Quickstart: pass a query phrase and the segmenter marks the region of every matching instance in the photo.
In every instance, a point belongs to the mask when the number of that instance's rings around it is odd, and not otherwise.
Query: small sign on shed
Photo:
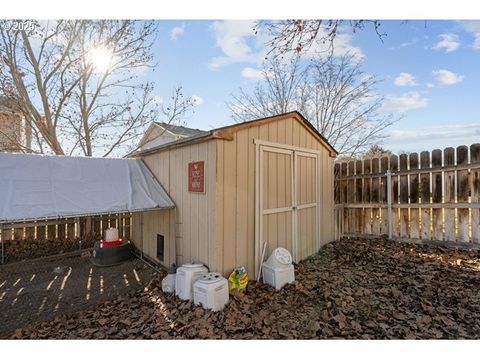
[[[196,193],[205,193],[205,180],[204,165],[204,161],[199,161],[197,162],[193,162],[188,164],[188,191]]]

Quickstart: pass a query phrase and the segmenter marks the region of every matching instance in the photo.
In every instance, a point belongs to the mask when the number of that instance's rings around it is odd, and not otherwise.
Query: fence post
[[[387,178],[387,207],[388,227],[388,240],[392,240],[393,227],[392,210],[392,187],[391,170],[387,170],[387,174],[386,172]]]

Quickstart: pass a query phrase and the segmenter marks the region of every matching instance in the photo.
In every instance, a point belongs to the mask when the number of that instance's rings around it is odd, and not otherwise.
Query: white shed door
[[[295,262],[313,252],[316,246],[318,233],[317,188],[317,154],[298,150],[266,145],[257,145],[257,183],[256,204],[257,208],[256,217],[256,266],[255,271],[257,275],[261,259],[263,244],[267,244],[264,261],[268,257],[272,250],[278,247],[283,247],[290,251]]]

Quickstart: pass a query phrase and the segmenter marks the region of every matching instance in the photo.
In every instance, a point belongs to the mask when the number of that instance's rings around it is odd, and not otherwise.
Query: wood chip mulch
[[[384,240],[349,239],[327,244],[320,252],[296,265],[296,282],[279,291],[262,284],[251,282],[246,290],[232,294],[225,310],[215,313],[176,298],[171,294],[164,294],[159,287],[162,276],[156,276],[145,290],[104,303],[92,309],[56,318],[51,321],[33,324],[14,332],[11,338],[48,339],[185,339],[312,339],[442,339],[480,339],[480,255],[478,250],[458,250],[409,244]]]

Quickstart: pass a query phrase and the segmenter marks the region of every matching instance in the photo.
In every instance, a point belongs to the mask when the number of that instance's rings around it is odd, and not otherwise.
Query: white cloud
[[[366,57],[361,48],[352,44],[352,36],[351,34],[340,32],[346,29],[341,29],[336,35],[333,41],[333,46],[327,41],[316,41],[312,43],[311,47],[304,51],[302,54],[308,57],[317,56],[328,56],[331,54],[336,57],[340,57],[348,54],[352,56],[355,60],[360,61]],[[320,29],[317,35],[317,39],[327,38],[328,34],[326,29]]]
[[[252,49],[252,45],[248,43],[248,39],[254,36],[253,28],[256,22],[252,20],[226,20],[224,21],[217,21],[213,23],[212,28],[215,38],[215,45],[222,50],[223,55],[215,57],[211,60],[210,65],[211,68],[216,69],[226,65],[242,62],[252,62],[256,63],[260,60],[258,54]]]
[[[471,20],[473,21],[459,21],[459,22],[464,29],[466,31],[470,33],[474,36],[474,41],[472,45],[472,49],[479,50],[480,48],[480,21],[476,20]]]
[[[184,34],[185,28],[185,24],[182,24],[182,26],[177,26],[172,28],[170,32],[170,38],[172,41],[176,41],[180,35]]]
[[[241,72],[241,76],[248,79],[255,80],[260,80],[264,78],[264,71],[260,69],[256,69],[251,67],[245,67]]]
[[[477,50],[480,49],[480,32],[475,34],[475,37],[473,45],[473,49]]]
[[[474,123],[470,124],[454,124],[450,125],[446,124],[439,126],[426,127],[407,130],[393,130],[389,131],[389,138],[393,140],[399,140],[413,142],[417,142],[421,140],[437,139],[456,140],[460,140],[480,135],[480,123]]]
[[[384,111],[393,112],[404,112],[415,109],[426,107],[428,104],[428,99],[424,97],[418,92],[410,92],[397,96],[393,96],[387,97],[383,109]]]
[[[263,61],[266,55],[267,50],[264,45],[271,39],[271,36],[261,29],[255,34],[253,30],[256,21],[242,20],[226,20],[224,21],[215,21],[211,27],[215,38],[215,45],[222,51],[222,55],[213,58],[210,62],[209,66],[213,69],[217,69],[223,66],[236,63],[249,63],[260,65]],[[351,34],[345,33],[346,29],[339,29],[335,37],[333,45],[333,56],[337,57],[349,54],[357,61],[363,60],[365,56],[360,47],[355,46],[351,43],[353,38]],[[330,42],[314,41],[310,48],[303,50],[301,55],[310,58],[314,56],[328,56],[331,54]],[[316,38],[320,39],[327,36],[327,31],[321,28]]]
[[[457,35],[449,33],[445,33],[440,35],[439,36],[441,40],[433,47],[433,49],[438,50],[443,50],[443,49],[447,52],[451,52],[457,50],[460,45],[460,43]]]
[[[204,103],[204,99],[201,97],[197,95],[193,95],[191,98],[194,103],[195,107],[196,106],[200,105]]]
[[[401,72],[394,80],[394,84],[397,86],[413,86],[417,85],[415,77],[411,74],[409,73]]]
[[[429,83],[426,84],[427,88],[433,88],[436,86],[434,84],[429,82]]]
[[[464,77],[463,75],[460,75],[450,71],[448,70],[442,69],[440,70],[436,70],[432,71],[432,73],[438,82],[443,85],[452,85],[463,81]]]

